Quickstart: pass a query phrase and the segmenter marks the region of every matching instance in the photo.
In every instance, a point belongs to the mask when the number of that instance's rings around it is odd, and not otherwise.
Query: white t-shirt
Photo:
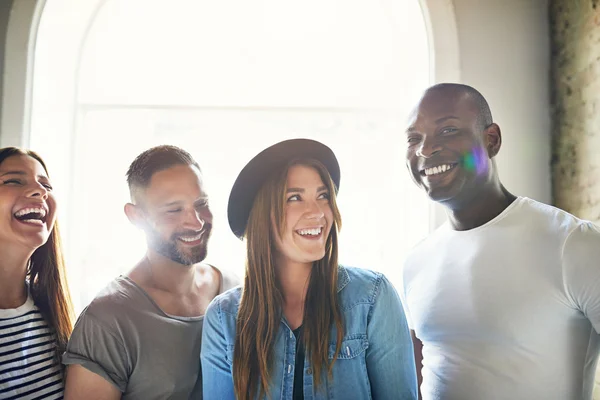
[[[600,230],[589,222],[580,220],[562,210],[525,198],[518,198],[504,212],[483,226],[465,231],[455,231],[447,224],[437,230],[415,248],[408,258],[403,272],[404,280],[403,295],[409,324],[423,344],[423,382],[421,388],[424,400],[476,400],[487,399],[568,400],[591,399],[594,374],[600,348]]]

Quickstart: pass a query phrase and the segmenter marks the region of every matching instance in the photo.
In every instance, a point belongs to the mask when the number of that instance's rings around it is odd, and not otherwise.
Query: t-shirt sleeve
[[[407,324],[410,330],[414,330],[414,328],[406,296],[405,270],[407,266],[407,262],[405,261],[402,267],[401,276],[400,286],[399,286],[397,291],[399,295],[405,316]]]
[[[63,364],[68,365],[77,364],[99,375],[119,389],[121,392],[125,392],[127,386],[129,366],[127,360],[127,354],[122,340],[104,323],[85,310],[78,319],[68,343],[66,351],[62,357]]]
[[[410,312],[405,299],[404,292],[403,290],[400,290],[400,296],[403,309],[405,316],[405,317],[409,330],[414,330],[414,328],[411,317]]]
[[[600,334],[600,229],[592,223],[583,223],[573,230],[566,240],[563,249],[563,273],[565,288],[569,297],[573,303],[591,323],[596,332]]]

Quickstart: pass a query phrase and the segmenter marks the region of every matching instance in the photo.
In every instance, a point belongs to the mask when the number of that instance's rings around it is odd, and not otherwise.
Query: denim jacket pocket
[[[365,352],[369,345],[367,338],[363,336],[359,336],[361,337],[356,337],[344,339],[341,344],[339,354],[337,355],[337,359],[351,359],[355,358],[361,354]],[[328,358],[333,360],[336,348],[336,343],[330,343],[329,347]]]

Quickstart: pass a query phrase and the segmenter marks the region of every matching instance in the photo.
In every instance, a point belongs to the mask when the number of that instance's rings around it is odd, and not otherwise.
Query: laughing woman
[[[65,281],[63,261],[58,230],[55,221],[56,204],[44,162],[36,153],[16,148],[1,148],[0,153],[0,399],[28,398],[61,399],[63,394],[63,371],[59,360],[72,329],[72,308]]]
[[[302,138],[279,143],[266,149],[250,161],[240,173],[232,189],[228,206],[229,223],[233,233],[246,242],[245,286],[228,291],[214,300],[206,311],[201,353],[204,399],[213,399],[388,399],[401,400],[418,398],[412,343],[398,295],[390,283],[382,274],[368,270],[339,266],[337,236],[342,221],[335,201],[340,179],[339,166],[332,150],[318,142]]]

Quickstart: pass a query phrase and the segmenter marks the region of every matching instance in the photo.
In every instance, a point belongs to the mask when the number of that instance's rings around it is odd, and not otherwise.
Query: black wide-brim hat
[[[254,201],[259,190],[269,177],[274,173],[283,168],[291,161],[295,159],[314,159],[323,164],[328,171],[335,186],[336,194],[340,184],[340,169],[336,156],[330,148],[318,141],[307,139],[291,139],[274,144],[261,152],[248,162],[239,174],[231,190],[228,203],[228,217],[230,228],[239,239],[243,238]]]

